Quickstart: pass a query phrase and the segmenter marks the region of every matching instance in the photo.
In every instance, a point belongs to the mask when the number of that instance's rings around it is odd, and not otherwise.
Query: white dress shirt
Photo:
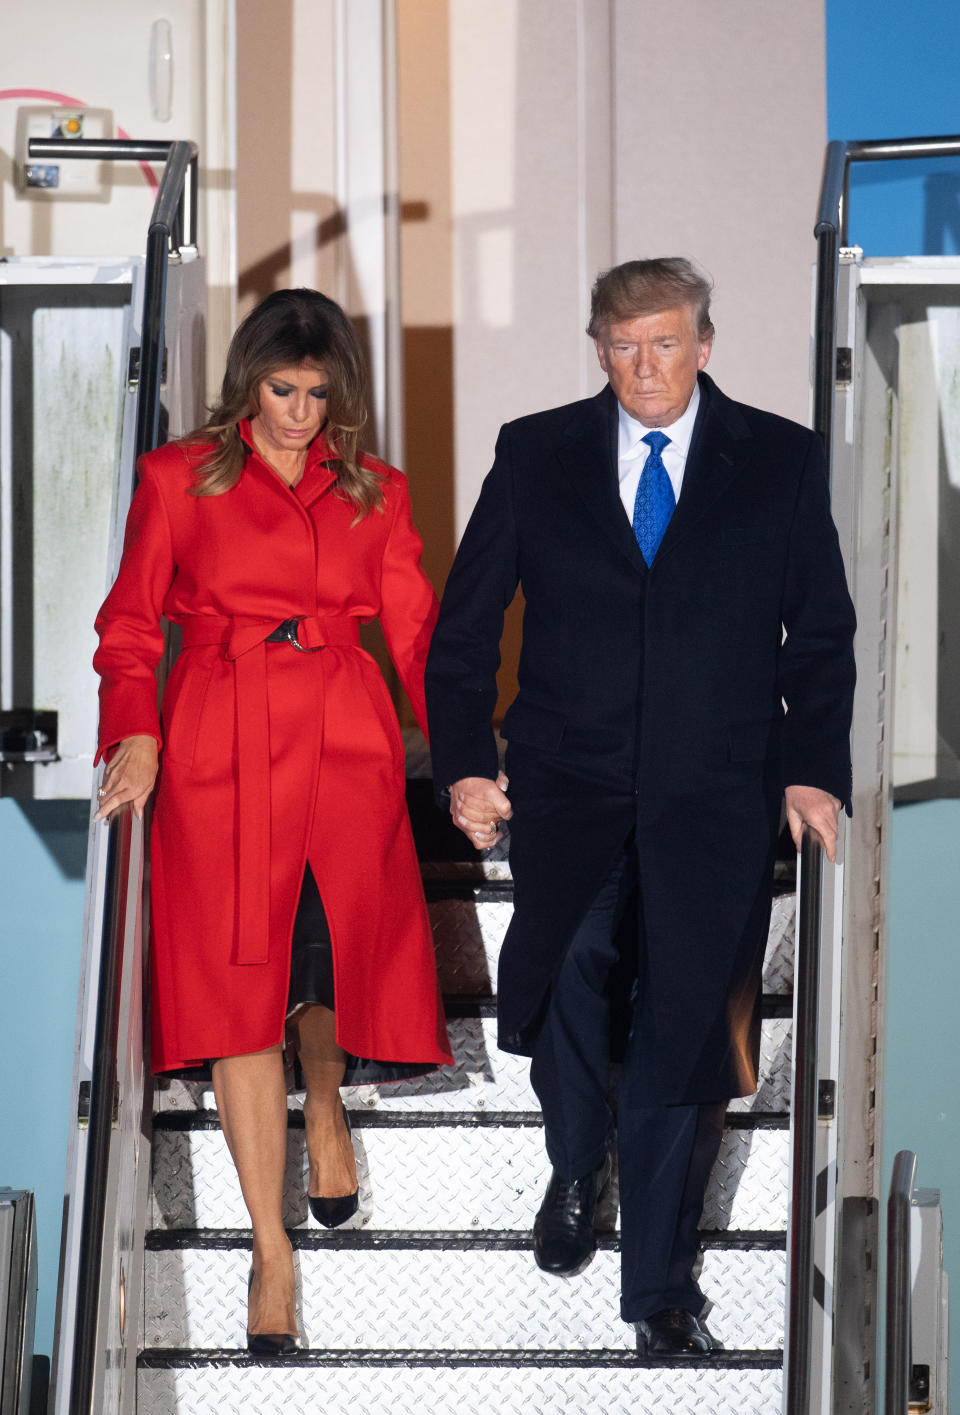
[[[634,504],[642,470],[651,448],[641,439],[652,430],[633,418],[619,404],[618,467],[620,497],[631,525],[633,521]],[[670,440],[660,455],[672,485],[676,501],[679,502],[687,456],[700,400],[699,386],[695,385],[693,393],[685,411],[674,423],[660,429]]]

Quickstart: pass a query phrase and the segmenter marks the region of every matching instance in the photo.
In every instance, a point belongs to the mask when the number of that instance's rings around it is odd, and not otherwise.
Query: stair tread
[[[361,1207],[345,1228],[527,1230],[550,1175],[539,1127],[517,1127],[510,1130],[511,1144],[504,1147],[498,1127],[472,1124],[446,1127],[358,1126],[354,1133]],[[154,1137],[154,1174],[147,1221],[152,1228],[247,1227],[249,1223],[235,1171],[220,1130],[156,1130]],[[703,1221],[705,1228],[785,1229],[790,1132],[782,1128],[746,1130],[727,1128],[707,1192]],[[290,1227],[310,1226],[304,1189],[305,1149],[303,1129],[289,1129],[284,1194],[284,1222]],[[615,1215],[616,1191],[613,1185],[604,1203]]]
[[[357,1411],[418,1415],[425,1410],[456,1411],[458,1415],[531,1415],[537,1412],[603,1412],[614,1415],[656,1410],[683,1415],[767,1415],[780,1408],[782,1379],[780,1351],[727,1351],[694,1363],[654,1364],[629,1352],[521,1354],[494,1350],[475,1352],[387,1351],[362,1354],[317,1349],[301,1356],[265,1362],[235,1350],[200,1352],[155,1351],[142,1356],[138,1373],[138,1409],[165,1415],[207,1415],[211,1411],[256,1411],[258,1415],[283,1415],[322,1408],[324,1415],[356,1415]]]
[[[634,1350],[600,1347],[574,1351],[564,1348],[539,1348],[533,1352],[508,1348],[447,1349],[443,1348],[302,1348],[295,1356],[277,1358],[252,1356],[242,1347],[153,1347],[137,1355],[140,1369],[160,1369],[171,1366],[194,1367],[215,1366],[290,1368],[321,1365],[366,1366],[439,1367],[508,1365],[518,1368],[558,1367],[563,1369],[619,1367],[694,1371],[725,1368],[776,1369],[782,1366],[782,1348],[734,1348],[716,1352],[694,1364],[685,1358],[640,1357]]]
[[[542,1112],[483,1109],[475,1111],[439,1111],[428,1109],[413,1109],[400,1111],[346,1106],[352,1129],[404,1128],[409,1129],[453,1129],[463,1127],[543,1128]],[[156,1113],[153,1118],[154,1129],[165,1131],[220,1130],[218,1111],[210,1108],[168,1110]],[[731,1110],[726,1113],[725,1127],[735,1129],[785,1129],[789,1127],[790,1111],[751,1111]],[[287,1114],[288,1128],[304,1129],[303,1112],[299,1105],[291,1105]]]
[[[613,1247],[599,1249],[588,1267],[574,1280],[553,1279],[537,1270],[528,1251],[449,1251],[429,1249],[417,1253],[416,1281],[410,1281],[410,1255],[397,1249],[347,1249],[298,1249],[297,1260],[303,1297],[303,1334],[307,1344],[346,1349],[490,1349],[517,1351],[550,1349],[633,1348],[633,1329],[619,1318],[619,1256]],[[146,1256],[144,1347],[228,1347],[242,1343],[249,1255],[246,1249],[147,1251]],[[724,1346],[746,1349],[776,1348],[782,1335],[786,1253],[775,1249],[710,1249],[704,1252],[700,1282],[713,1304],[707,1321]]]
[[[443,1113],[538,1112],[540,1106],[530,1084],[528,1059],[497,1050],[495,1017],[460,1017],[449,1021],[449,1034],[456,1064],[414,1079],[384,1085],[345,1088],[342,1095],[349,1109],[360,1118],[376,1113],[431,1112],[440,1117]],[[761,1024],[760,1089],[753,1095],[730,1103],[731,1112],[759,1111],[787,1114],[791,1082],[792,1022],[788,1017],[767,1017]],[[213,1107],[211,1083],[178,1081],[156,1088],[154,1095],[155,1110],[160,1113]]]
[[[378,1250],[435,1248],[446,1252],[472,1249],[528,1252],[532,1242],[532,1230],[515,1230],[507,1234],[500,1230],[362,1229],[340,1229],[335,1232],[319,1228],[286,1230],[295,1249],[327,1249],[333,1247],[355,1250],[365,1248]],[[251,1229],[223,1228],[164,1229],[149,1229],[144,1237],[147,1251],[181,1251],[186,1249],[250,1251],[252,1243]],[[771,1251],[785,1250],[786,1230],[700,1229],[699,1238],[701,1248]],[[597,1248],[618,1250],[620,1239],[619,1230],[597,1234]]]
[[[493,994],[500,950],[513,913],[512,899],[501,883],[497,886],[488,880],[465,885],[462,880],[441,882],[427,879],[428,908],[436,946],[438,972],[441,992],[448,995],[470,994],[483,996]],[[796,904],[794,895],[774,897],[763,974],[763,988],[766,993],[783,994],[792,991]]]

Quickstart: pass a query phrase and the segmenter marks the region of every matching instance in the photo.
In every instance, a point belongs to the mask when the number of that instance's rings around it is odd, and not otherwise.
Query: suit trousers
[[[705,1300],[692,1274],[698,1255],[698,1229],[706,1185],[721,1143],[726,1103],[652,1106],[635,1103],[639,1077],[634,1029],[629,1034],[616,1098],[616,1122],[610,1104],[612,982],[619,962],[617,934],[627,906],[636,896],[636,862],[632,838],[624,847],[572,939],[552,991],[546,1017],[532,1049],[531,1081],[543,1110],[547,1156],[560,1176],[572,1181],[600,1167],[616,1130],[619,1165],[621,1249],[621,1316],[632,1323],[666,1307],[681,1307],[699,1316]],[[642,900],[637,904],[641,938],[638,977],[643,977]]]

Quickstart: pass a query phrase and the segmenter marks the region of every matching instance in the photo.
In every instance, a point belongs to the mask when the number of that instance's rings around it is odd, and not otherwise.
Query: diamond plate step
[[[489,994],[494,993],[499,952],[512,914],[512,900],[500,891],[479,885],[473,889],[448,890],[446,897],[429,898],[428,906],[436,949],[441,989],[444,993]],[[787,894],[774,898],[764,971],[763,988],[765,993],[786,994],[792,992],[796,902],[795,895]]]
[[[387,1230],[529,1230],[550,1173],[539,1126],[359,1126],[353,1129],[360,1190],[360,1209],[346,1227],[371,1227]],[[232,1162],[219,1130],[160,1130],[154,1134],[154,1170],[147,1222],[154,1229],[245,1228],[250,1224]],[[702,1222],[705,1229],[781,1230],[785,1228],[789,1133],[784,1129],[727,1129],[708,1190]],[[304,1189],[307,1164],[303,1129],[289,1130],[283,1220],[290,1229],[310,1224]]]
[[[397,1112],[429,1111],[434,1112],[536,1111],[539,1104],[529,1084],[529,1059],[500,1052],[496,1045],[496,1019],[492,1017],[454,1017],[447,1025],[456,1064],[421,1078],[378,1087],[368,1086],[344,1088],[343,1097],[349,1109]],[[761,1084],[757,1094],[731,1102],[730,1109],[738,1111],[787,1111],[791,1080],[791,1022],[784,1018],[768,1018],[763,1021],[761,1037]],[[155,1090],[155,1112],[214,1108],[210,1085],[176,1081]],[[302,1096],[291,1096],[291,1104],[302,1105]]]
[[[138,1375],[138,1409],[141,1415],[231,1415],[250,1411],[260,1415],[290,1415],[293,1411],[322,1410],[324,1415],[423,1415],[427,1412],[463,1415],[647,1415],[771,1415],[780,1409],[782,1379],[780,1370],[710,1370],[701,1366],[666,1370],[497,1367],[467,1368],[344,1367],[322,1370],[278,1364],[265,1368],[256,1366],[196,1369],[141,1369]]]
[[[371,1350],[385,1347],[415,1351],[424,1348],[588,1351],[595,1349],[632,1349],[634,1329],[619,1319],[619,1254],[602,1250],[576,1279],[554,1279],[540,1272],[527,1252],[424,1251],[414,1255],[401,1251],[344,1251],[328,1248],[296,1252],[302,1298],[302,1337],[307,1347]],[[242,1250],[201,1250],[146,1252],[144,1347],[243,1347],[249,1252]],[[712,1249],[705,1252],[700,1283],[714,1305],[708,1318],[711,1330],[729,1348],[771,1350],[782,1341],[785,1253],[776,1251],[731,1251]]]

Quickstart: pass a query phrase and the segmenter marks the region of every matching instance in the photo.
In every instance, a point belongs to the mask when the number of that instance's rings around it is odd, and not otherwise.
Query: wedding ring
[[[491,833],[495,833],[499,827],[500,822],[498,817],[490,821],[490,823],[488,828]]]
[[[107,793],[106,788],[100,787],[97,792],[98,797],[104,797]]]

